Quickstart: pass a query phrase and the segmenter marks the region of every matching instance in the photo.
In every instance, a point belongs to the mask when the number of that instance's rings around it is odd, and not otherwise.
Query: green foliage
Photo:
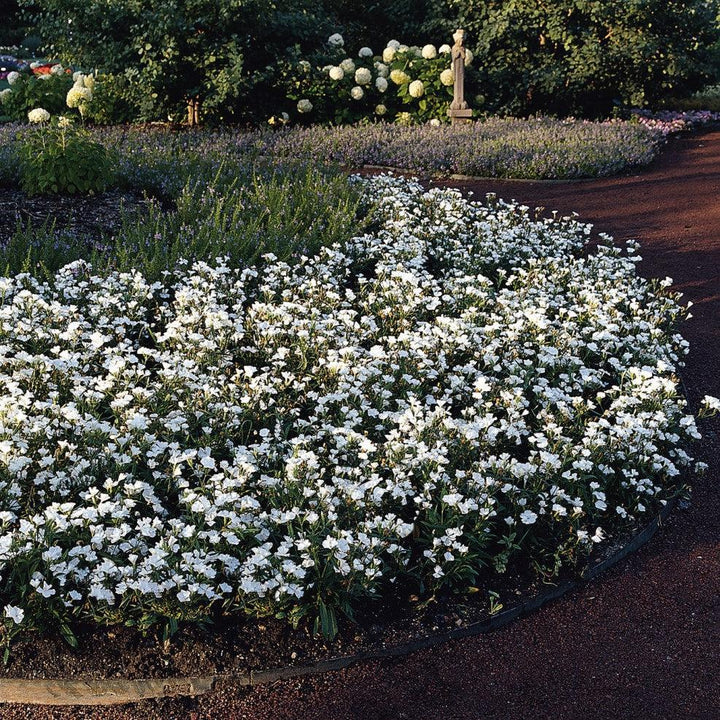
[[[160,279],[165,271],[171,271],[181,258],[188,261],[209,260],[222,256],[228,256],[232,264],[241,266],[259,262],[262,256],[269,253],[285,261],[313,255],[322,247],[343,241],[358,230],[359,190],[349,187],[343,174],[317,170],[308,165],[288,163],[274,167],[256,166],[232,181],[222,169],[211,182],[189,181],[175,202],[175,208],[166,212],[158,202],[152,202],[143,218],[128,217],[117,236],[103,245],[112,248],[93,259],[93,267],[109,267],[123,270],[140,269],[147,278]]]
[[[114,164],[112,154],[105,146],[92,140],[87,131],[56,125],[43,125],[25,132],[18,148],[20,163],[20,180],[22,189],[29,194],[91,194],[105,190],[112,183]]]
[[[27,121],[27,112],[40,106],[52,114],[60,114],[67,110],[66,99],[67,93],[73,85],[72,73],[64,71],[58,75],[54,73],[38,76],[23,72],[10,88],[10,92],[3,95],[2,100],[2,113],[14,120]]]
[[[450,33],[454,27],[464,27],[481,69],[480,90],[489,100],[489,109],[521,114],[548,112],[564,115],[575,113],[594,115],[608,114],[614,103],[647,106],[670,94],[689,92],[700,87],[712,71],[711,47],[718,37],[715,2],[700,0],[556,0],[551,3],[528,0],[473,2],[443,0],[433,4],[432,13],[425,26],[428,31]]]
[[[200,102],[204,118],[225,121],[244,117],[246,98],[265,78],[265,68],[289,47],[299,41],[304,46],[317,42],[323,29],[308,0],[295,0],[285,5],[280,13],[271,0],[158,0],[118,0],[110,4],[102,0],[90,0],[81,4],[68,0],[20,0],[44,36],[53,39],[53,51],[60,57],[90,68],[98,68],[113,76],[113,88],[119,98],[129,105],[138,120],[183,120],[187,101],[194,98]],[[266,103],[261,92],[254,103]]]

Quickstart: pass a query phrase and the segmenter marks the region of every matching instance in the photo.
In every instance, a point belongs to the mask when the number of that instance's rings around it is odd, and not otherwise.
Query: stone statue
[[[458,110],[467,109],[468,105],[464,98],[464,73],[466,54],[466,50],[464,46],[465,32],[463,29],[457,29],[453,36],[454,44],[451,50],[451,56],[454,84],[453,88],[454,92],[454,97],[451,105],[451,109]]]
[[[464,47],[465,33],[464,29],[457,29],[453,36],[454,44],[451,50],[451,58],[453,77],[453,100],[448,110],[448,114],[453,124],[471,119],[472,112],[464,98],[464,73],[466,57],[466,48]]]

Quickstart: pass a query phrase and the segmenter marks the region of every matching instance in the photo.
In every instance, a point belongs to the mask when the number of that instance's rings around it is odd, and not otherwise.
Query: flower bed
[[[23,274],[0,280],[0,378],[6,390],[0,401],[0,562],[6,641],[14,634],[48,623],[72,639],[71,620],[134,623],[141,628],[228,613],[316,619],[317,626],[332,636],[338,611],[350,612],[365,598],[409,589],[425,596],[444,588],[468,591],[479,577],[504,572],[509,563],[520,563],[549,578],[583,558],[590,547],[660,507],[681,488],[689,441],[699,436],[674,378],[687,344],[674,331],[684,312],[660,285],[636,277],[634,256],[604,243],[588,254],[584,248],[590,229],[572,219],[540,220],[516,205],[468,203],[452,191],[423,192],[417,184],[385,177],[363,182],[374,209],[374,232],[288,265],[268,257],[258,266],[234,269],[221,260],[181,266],[152,284],[136,272],[95,275],[85,262],[72,263],[48,285]]]
[[[407,128],[384,124],[330,128],[295,129],[269,137],[266,142],[269,150],[276,155],[303,156],[328,159],[349,167],[359,167],[365,164],[386,166],[424,172],[507,178],[562,179],[613,175],[632,167],[648,163],[654,157],[660,134],[639,124],[614,121],[601,123],[575,120],[492,118],[463,126],[443,127],[426,126]]]

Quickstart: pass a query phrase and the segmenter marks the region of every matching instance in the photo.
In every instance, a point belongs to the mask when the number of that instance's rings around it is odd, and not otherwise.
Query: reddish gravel
[[[676,514],[646,547],[596,581],[491,635],[457,641],[392,661],[364,663],[341,672],[249,690],[228,687],[198,699],[152,701],[132,707],[96,709],[0,706],[0,718],[212,718],[352,720],[461,720],[548,718],[555,720],[678,719],[718,720],[720,713],[720,448],[713,431],[720,426],[715,420],[702,426],[707,435],[698,453],[711,465],[708,475],[695,484],[690,508]],[[641,272],[648,276],[674,276],[676,288],[695,304],[694,317],[683,329],[692,349],[684,377],[693,404],[706,393],[720,395],[720,174],[720,131],[675,140],[651,167],[633,176],[579,183],[548,184],[493,181],[447,183],[483,194],[487,192],[565,213],[573,212],[618,239],[637,238],[641,243]]]

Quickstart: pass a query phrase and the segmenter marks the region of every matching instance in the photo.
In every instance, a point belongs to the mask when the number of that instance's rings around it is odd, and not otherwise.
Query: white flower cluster
[[[49,121],[51,117],[50,113],[43,108],[36,108],[28,111],[28,121],[33,124],[43,124]]]
[[[368,198],[377,201],[377,231],[288,266],[269,257],[257,268],[234,269],[221,260],[180,267],[161,283],[150,284],[137,272],[99,277],[82,261],[64,267],[51,285],[24,274],[0,280],[0,567],[1,579],[25,577],[4,598],[6,619],[16,625],[45,605],[82,618],[106,619],[222,606],[225,610],[264,613],[315,603],[317,597],[356,597],[375,592],[407,572],[430,586],[454,581],[468,568],[477,573],[514,538],[524,549],[590,546],[603,538],[602,526],[629,520],[666,500],[690,459],[682,447],[698,434],[680,399],[674,373],[687,346],[672,329],[681,312],[675,301],[636,276],[634,258],[608,245],[583,253],[590,228],[571,220],[537,220],[516,204],[471,204],[452,191],[429,191],[409,181],[383,177],[365,181]]]

